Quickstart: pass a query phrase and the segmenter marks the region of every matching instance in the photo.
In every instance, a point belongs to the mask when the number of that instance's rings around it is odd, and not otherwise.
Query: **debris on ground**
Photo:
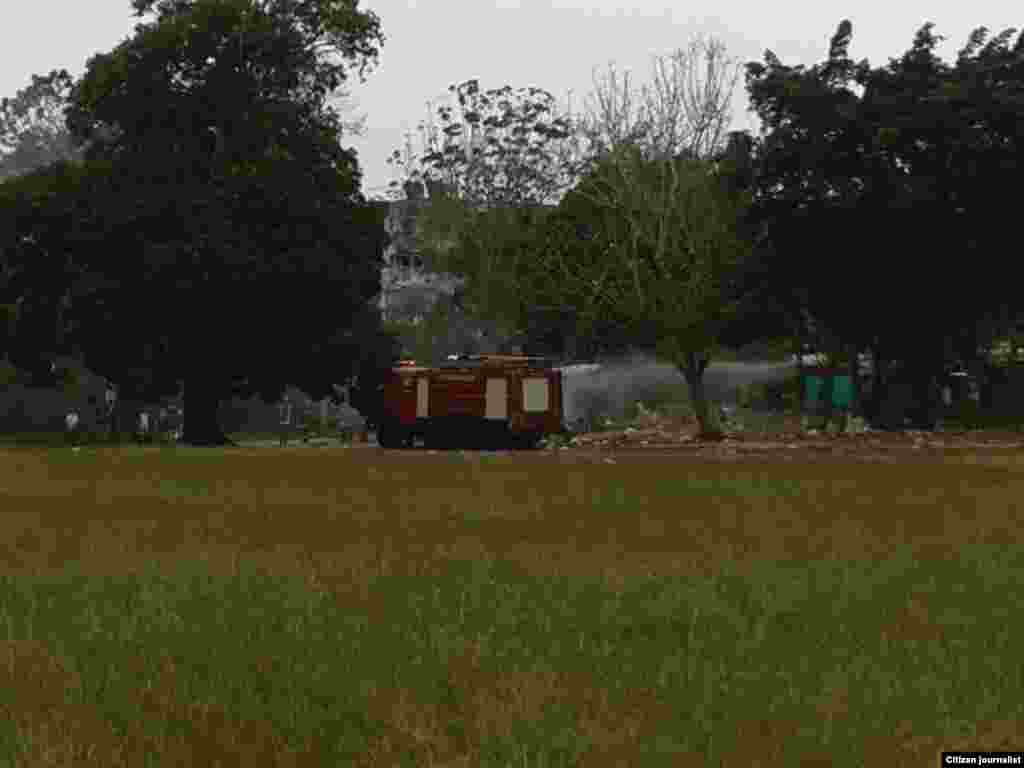
[[[640,416],[631,424],[616,428],[608,427],[600,431],[579,433],[564,441],[547,440],[547,447],[563,450],[679,450],[689,453],[710,451],[716,454],[789,451],[800,450],[818,452],[823,451],[843,455],[884,453],[904,449],[914,452],[956,449],[1024,448],[1024,435],[1018,432],[989,430],[941,430],[926,432],[910,429],[894,431],[873,430],[858,418],[850,418],[846,431],[806,429],[796,415],[781,416],[781,427],[773,431],[745,431],[737,422],[726,419],[722,424],[722,434],[702,437],[694,420],[662,418],[655,412],[640,407]]]

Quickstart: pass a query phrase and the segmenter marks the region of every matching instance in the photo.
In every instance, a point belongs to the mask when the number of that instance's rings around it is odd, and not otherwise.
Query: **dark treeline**
[[[916,427],[934,427],[940,375],[955,361],[983,374],[984,352],[994,340],[1016,334],[1021,313],[1012,275],[1012,192],[1024,126],[1024,37],[976,30],[951,64],[937,58],[931,24],[923,26],[904,55],[875,68],[847,56],[853,28],[845,20],[831,39],[826,60],[810,68],[786,66],[770,52],[745,68],[745,86],[763,127],[758,137],[741,131],[662,151],[638,130],[616,142],[595,139],[589,155],[569,157],[559,149],[577,126],[546,116],[549,96],[533,88],[514,104],[509,89],[481,92],[475,80],[456,88],[469,127],[513,127],[476,156],[434,148],[403,184],[408,191],[423,181],[434,211],[419,241],[428,266],[468,277],[464,287],[441,305],[441,326],[459,314],[487,319],[526,349],[574,357],[629,348],[652,349],[676,363],[695,394],[714,351],[785,336],[855,364],[860,352],[875,360],[874,385],[862,411],[877,423],[895,364],[914,382],[913,406],[906,414]],[[91,60],[78,82],[60,70],[40,78],[0,108],[0,349],[4,358],[45,386],[56,355],[75,354],[132,400],[158,399],[184,388],[187,412],[185,443],[225,444],[216,406],[234,395],[276,400],[290,384],[317,398],[336,395],[335,384],[356,380],[355,402],[371,420],[381,371],[400,353],[398,330],[382,321],[375,302],[381,290],[386,208],[365,200],[357,157],[338,142],[344,125],[329,100],[356,68],[361,79],[385,41],[376,15],[342,0],[133,0],[140,22],[131,38]],[[671,186],[675,198],[653,194]]]
[[[92,371],[116,383],[123,399],[154,400],[183,390],[187,417],[183,441],[194,445],[227,443],[216,417],[219,403],[234,395],[276,400],[290,383],[315,398],[335,395],[334,385],[394,354],[375,314],[385,236],[382,211],[364,200],[356,155],[339,144],[340,117],[327,101],[355,66],[361,74],[375,59],[383,39],[376,16],[351,2],[279,0],[273,3],[133,0],[140,22],[134,35],[113,50],[90,58],[84,75],[68,89],[64,75],[35,83],[38,96],[66,95],[65,126],[76,155],[14,176],[0,186],[0,233],[3,303],[8,308],[4,354],[15,366],[37,372],[36,383],[43,383],[55,354],[77,354]],[[18,123],[19,104],[5,103],[6,128]]]
[[[933,54],[938,41],[929,23],[919,30],[910,49],[883,67],[870,68],[866,61],[855,63],[846,55],[852,32],[850,22],[843,22],[832,39],[827,60],[811,68],[787,67],[768,51],[762,64],[747,64],[747,90],[764,127],[761,139],[737,136],[733,147],[755,192],[748,225],[756,240],[759,278],[773,305],[785,308],[802,334],[824,349],[845,351],[853,366],[857,352],[870,351],[875,358],[876,384],[864,411],[875,420],[886,391],[888,362],[900,361],[914,382],[915,398],[909,417],[917,427],[934,426],[938,376],[955,360],[981,372],[982,352],[997,338],[1016,333],[1022,306],[1012,278],[1011,190],[1024,134],[1024,38],[1008,30],[987,41],[987,30],[976,29],[951,66]]]

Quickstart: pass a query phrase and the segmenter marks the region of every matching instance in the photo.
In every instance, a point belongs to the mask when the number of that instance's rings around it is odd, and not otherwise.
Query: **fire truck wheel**
[[[404,430],[397,424],[391,421],[382,421],[378,430],[378,442],[381,447],[388,449],[395,449],[405,447],[410,441]]]
[[[521,450],[528,450],[536,448],[539,442],[540,438],[538,435],[532,434],[523,434],[519,435],[516,435],[512,438],[512,442],[514,449]]]
[[[459,440],[451,428],[447,429],[436,427],[425,434],[424,441],[426,448],[433,450],[452,450],[458,447]]]

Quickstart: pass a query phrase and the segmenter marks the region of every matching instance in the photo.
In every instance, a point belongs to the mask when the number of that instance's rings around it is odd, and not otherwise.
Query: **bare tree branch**
[[[592,155],[602,155],[623,144],[632,143],[640,146],[647,157],[674,157],[682,155],[697,158],[708,158],[722,148],[731,119],[731,100],[740,72],[740,63],[728,57],[723,43],[717,39],[698,37],[685,48],[676,50],[672,54],[652,57],[652,79],[637,91],[631,85],[628,72],[619,74],[610,62],[606,78],[594,78],[594,90],[586,101],[586,111],[579,124],[580,132],[589,142]]]

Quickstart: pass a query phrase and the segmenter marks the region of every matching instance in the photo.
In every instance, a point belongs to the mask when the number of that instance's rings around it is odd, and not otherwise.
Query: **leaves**
[[[1011,29],[986,46],[987,29],[975,30],[951,67],[934,55],[940,40],[929,23],[918,30],[909,51],[872,70],[865,61],[852,66],[845,54],[851,30],[844,22],[833,38],[827,61],[809,68],[787,67],[766,51],[764,63],[747,66],[747,83],[752,105],[765,122],[751,222],[759,230],[764,271],[776,301],[803,315],[821,336],[876,350],[924,349],[932,364],[943,355],[942,344],[978,324],[996,306],[1010,307],[1016,300],[1004,291],[999,260],[981,255],[996,253],[996,241],[978,233],[997,231],[998,221],[1012,215],[1000,190],[1010,179],[1003,175],[1018,149],[1021,101],[1018,97],[1021,69],[1009,47]],[[969,253],[972,269],[935,269],[937,262],[956,263]],[[861,276],[854,291],[848,281],[837,280],[837,268]]]
[[[136,11],[155,17],[112,51],[91,58],[84,76],[71,89],[67,122],[78,140],[94,139],[81,166],[67,166],[0,189],[18,203],[3,207],[4,263],[31,266],[14,287],[39,318],[57,317],[19,336],[46,352],[54,347],[53,330],[71,334],[61,343],[78,345],[89,368],[148,395],[176,387],[184,377],[193,393],[204,390],[218,398],[234,386],[271,394],[292,383],[317,396],[350,377],[363,344],[377,344],[369,331],[358,342],[346,335],[379,292],[386,210],[367,205],[359,191],[360,173],[354,153],[339,146],[341,123],[326,99],[345,80],[345,68],[373,55],[380,36],[375,15],[359,12],[351,0],[284,0],[256,3],[245,0],[138,1]],[[288,339],[281,351],[267,355],[269,341]]]
[[[557,198],[571,180],[566,174],[565,165],[571,149],[558,143],[570,135],[568,120],[560,117],[546,122],[544,116],[552,113],[554,98],[540,88],[520,88],[514,92],[510,86],[481,92],[478,79],[450,85],[448,90],[456,96],[458,111],[444,104],[436,109],[437,124],[419,124],[426,140],[423,154],[417,157],[408,146],[405,157],[397,150],[389,157],[389,164],[404,165],[410,178],[415,167],[417,177],[453,183],[460,197],[476,204],[489,205],[498,203],[533,204],[545,203]]]
[[[31,84],[12,97],[0,100],[0,179],[23,174],[57,161],[74,159],[80,154],[65,124],[64,112],[73,80],[66,70],[54,70],[46,75],[33,75]]]
[[[562,303],[574,307],[583,323],[592,323],[604,314],[634,329],[639,337],[654,333],[662,355],[674,349],[704,354],[714,346],[717,333],[736,307],[729,294],[747,254],[747,246],[738,229],[742,213],[740,199],[730,192],[708,162],[685,159],[651,159],[638,147],[619,146],[560,203],[557,223],[564,234],[561,242],[555,241],[541,253],[552,276],[549,289]],[[590,231],[587,240],[571,239],[581,225]],[[672,352],[671,363],[684,364],[683,352]]]
[[[731,97],[739,76],[739,66],[727,56],[724,44],[717,39],[697,37],[685,48],[676,49],[670,56],[652,56],[652,78],[638,90],[631,85],[628,72],[621,77],[611,62],[603,79],[594,78],[594,90],[588,97],[585,116],[580,123],[580,131],[588,145],[587,158],[592,161],[624,145],[640,146],[647,156],[675,157],[685,154],[694,157],[709,158],[721,148],[731,117]]]

